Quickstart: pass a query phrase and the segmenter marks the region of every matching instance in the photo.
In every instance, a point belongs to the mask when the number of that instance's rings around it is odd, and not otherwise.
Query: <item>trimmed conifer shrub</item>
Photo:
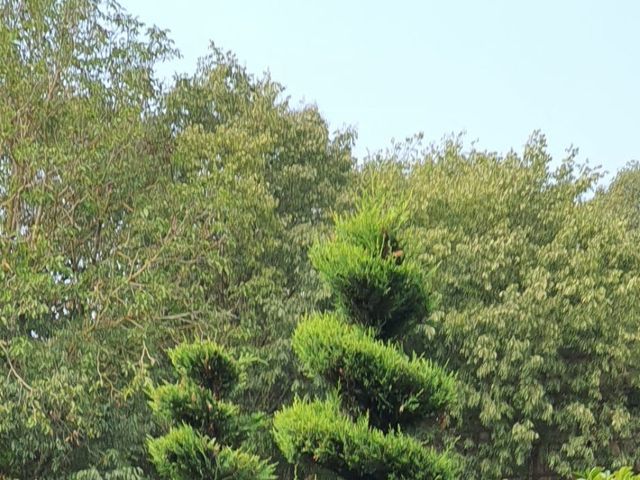
[[[317,464],[347,479],[426,479],[452,479],[457,477],[457,463],[446,453],[438,453],[404,431],[449,409],[457,399],[454,375],[426,359],[405,353],[400,342],[403,333],[412,326],[425,320],[428,314],[429,302],[422,273],[405,254],[398,238],[403,216],[394,211],[386,212],[374,200],[364,200],[355,215],[336,219],[335,237],[329,241],[316,244],[310,254],[313,264],[332,291],[336,307],[335,311],[311,314],[301,321],[294,334],[292,344],[302,370],[308,377],[321,380],[327,392],[325,399],[298,400],[274,416],[274,435],[277,443],[288,462]]]
[[[148,446],[151,459],[161,477],[169,480],[210,479],[266,480],[275,478],[273,466],[266,461],[242,449],[242,420],[238,407],[224,400],[237,385],[240,373],[237,363],[219,346],[211,342],[206,341],[180,345],[169,351],[169,357],[180,378],[179,383],[162,385],[149,391],[151,409],[157,418],[172,426],[165,436],[149,439]]]

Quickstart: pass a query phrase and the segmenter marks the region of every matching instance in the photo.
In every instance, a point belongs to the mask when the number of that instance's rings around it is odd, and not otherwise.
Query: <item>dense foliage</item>
[[[640,479],[640,475],[635,475],[630,467],[623,467],[618,470],[613,472],[597,467],[579,474],[577,480],[636,480]]]
[[[240,374],[238,364],[221,347],[209,341],[180,344],[168,353],[174,368],[180,376],[179,383],[163,385],[150,390],[151,408],[157,417],[170,425],[170,431],[161,437],[149,439],[148,446],[152,461],[161,477],[170,480],[187,480],[195,478],[265,480],[274,479],[273,466],[242,448],[242,418],[237,406],[224,401],[237,386]]]
[[[144,439],[152,426],[143,391],[146,374],[159,375],[168,366],[161,352],[194,331],[254,355],[247,388],[239,402],[259,409],[274,410],[291,395],[288,381],[294,373],[288,345],[294,319],[323,296],[306,260],[306,250],[314,235],[329,223],[329,208],[339,205],[352,171],[351,132],[328,133],[326,124],[314,107],[292,109],[282,95],[282,88],[268,78],[254,79],[231,57],[214,49],[192,77],[179,78],[165,90],[152,76],[155,63],[175,53],[163,32],[143,26],[112,2],[43,0],[38,2],[2,2],[0,28],[0,236],[0,334],[4,374],[0,391],[0,472],[22,478],[54,477],[95,466],[101,470],[145,464]]]
[[[405,258],[398,236],[402,216],[393,211],[387,213],[369,199],[365,199],[355,215],[337,219],[335,238],[319,243],[312,249],[311,258],[314,266],[333,290],[338,308],[337,313],[330,312],[313,314],[299,324],[294,333],[293,348],[307,375],[322,378],[329,392],[329,398],[297,402],[276,414],[274,420],[274,436],[288,462],[314,462],[347,478],[396,479],[456,479],[456,464],[445,454],[436,453],[401,431],[451,407],[456,397],[454,378],[440,367],[416,356],[408,357],[397,342],[409,326],[424,319],[427,314],[427,295],[424,288],[424,277],[409,258]]]
[[[543,135],[535,134],[520,153],[499,154],[466,148],[458,138],[423,150],[413,140],[376,155],[357,166],[350,152],[356,135],[350,130],[331,132],[315,106],[291,107],[281,86],[267,76],[253,77],[233,56],[213,47],[194,72],[163,84],[153,75],[157,64],[178,54],[163,30],[146,27],[111,0],[0,0],[0,479],[156,479],[145,441],[166,432],[153,419],[145,393],[147,385],[170,381],[164,388],[171,402],[156,405],[161,418],[179,416],[198,431],[220,417],[241,418],[240,412],[263,412],[262,427],[241,432],[249,451],[279,463],[278,476],[289,479],[294,474],[270,436],[272,414],[290,405],[292,427],[311,432],[295,415],[335,416],[314,428],[346,428],[343,440],[355,449],[343,461],[350,468],[379,448],[394,452],[388,462],[410,455],[418,463],[438,462],[422,444],[452,445],[463,460],[463,478],[558,478],[599,465],[640,468],[640,281],[638,164],[630,164],[594,194],[599,174],[576,162],[574,151],[561,164],[549,158]],[[180,381],[165,352],[192,338],[209,338],[244,362],[244,384],[219,403],[197,395],[198,403],[176,411],[195,387],[174,388]],[[384,199],[378,211],[336,224],[335,241],[326,241],[335,212],[341,219],[372,192]],[[194,441],[192,451],[219,453],[231,463],[253,461],[231,455],[235,440],[230,428],[229,447]],[[399,212],[403,227],[380,234],[386,212]],[[343,391],[316,403],[293,399],[323,394],[340,379]],[[284,455],[291,457],[305,445],[281,440]],[[441,373],[439,365],[456,374],[455,388]],[[450,416],[433,416],[456,397]],[[365,395],[369,389],[384,391],[380,397]],[[202,406],[219,406],[203,416]],[[381,245],[377,257],[366,254]]]
[[[559,474],[565,476],[599,462],[617,467],[640,459],[640,382],[639,287],[640,260],[635,233],[624,219],[611,214],[600,198],[584,198],[598,176],[586,168],[577,166],[571,156],[554,171],[542,137],[534,134],[521,156],[511,153],[505,157],[472,150],[466,154],[458,141],[417,154],[400,149],[369,167],[366,175],[384,179],[394,198],[409,197],[410,234],[424,269],[436,268],[433,283],[441,302],[433,316],[435,336],[423,345],[425,350],[457,372],[463,401],[460,422],[454,430],[459,437],[459,448],[467,455],[469,475],[524,478]]]

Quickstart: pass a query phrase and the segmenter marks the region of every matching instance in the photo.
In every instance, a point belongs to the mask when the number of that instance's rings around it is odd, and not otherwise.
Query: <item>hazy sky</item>
[[[162,73],[169,76],[175,71],[193,73],[197,58],[206,53],[210,39],[225,50],[232,50],[251,72],[259,74],[269,69],[273,78],[284,85],[294,104],[303,101],[316,104],[333,129],[352,124],[358,130],[357,156],[389,146],[391,138],[402,139],[422,130],[427,141],[439,141],[445,134],[466,131],[467,141],[477,140],[480,147],[503,152],[515,147],[519,152],[532,130],[541,129],[547,136],[553,156],[561,157],[569,145],[580,147],[580,157],[613,173],[633,158],[640,160],[640,0],[538,0],[534,1],[462,0],[419,1],[309,0],[121,0],[122,6],[145,22],[167,28],[185,58],[164,67]]]

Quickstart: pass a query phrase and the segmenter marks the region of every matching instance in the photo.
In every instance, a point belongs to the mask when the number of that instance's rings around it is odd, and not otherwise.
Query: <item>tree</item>
[[[270,411],[275,410],[289,394],[288,381],[293,372],[289,341],[296,317],[313,306],[322,296],[318,293],[317,278],[311,270],[306,256],[312,237],[327,228],[330,219],[329,210],[340,203],[352,175],[351,132],[339,132],[332,137],[324,120],[313,106],[294,110],[283,96],[283,88],[268,77],[256,78],[239,65],[236,58],[212,46],[211,54],[202,59],[195,75],[177,79],[167,97],[162,119],[175,135],[169,162],[170,176],[165,183],[149,191],[149,197],[139,206],[135,226],[142,249],[151,243],[148,255],[152,258],[170,226],[170,218],[181,219],[177,235],[143,278],[153,277],[151,291],[160,290],[162,300],[154,305],[152,311],[158,321],[194,325],[216,337],[221,343],[243,347],[258,357],[243,402]]]
[[[640,258],[635,237],[624,220],[612,215],[598,199],[585,198],[599,175],[575,162],[575,151],[554,170],[543,136],[535,134],[526,145],[522,156],[512,152],[504,156],[472,149],[466,153],[459,139],[404,158],[395,153],[366,168],[362,182],[372,175],[381,180],[400,203],[410,195],[407,214],[412,220],[404,234],[412,240],[406,245],[426,270],[434,269],[433,292],[442,300],[432,315],[434,334],[421,348],[457,372],[463,402],[461,421],[451,432],[461,439],[458,446],[468,459],[465,478],[535,478],[568,475],[598,463],[616,468],[640,459],[640,358],[640,300]]]
[[[214,343],[206,341],[180,345],[168,352],[172,362],[180,377],[178,384],[166,384],[150,390],[152,411],[161,419],[172,425],[168,433],[148,441],[149,452],[159,474],[169,480],[189,480],[194,478],[264,480],[274,479],[273,467],[254,455],[249,454],[240,447],[232,448],[241,443],[242,420],[237,406],[224,400],[237,385],[240,373],[237,363],[222,349]]]
[[[597,198],[604,203],[604,207],[614,216],[624,218],[628,223],[630,228],[637,231],[640,226],[640,162],[631,162],[616,174],[616,175],[606,189],[601,190]]]
[[[163,31],[154,28],[148,29],[111,2],[83,0],[29,2],[8,0],[0,3],[0,266],[0,403],[3,409],[0,418],[0,475],[23,478],[61,478],[64,474],[96,464],[109,468],[110,463],[126,465],[132,457],[142,453],[145,423],[138,413],[145,403],[131,401],[127,392],[143,343],[128,332],[96,332],[92,318],[97,312],[96,291],[108,298],[106,290],[127,271],[135,271],[136,264],[120,255],[127,236],[122,227],[136,195],[156,180],[149,144],[156,133],[145,120],[154,109],[160,86],[152,77],[155,62],[173,55],[173,50]]]
[[[251,352],[255,358],[242,404],[273,412],[290,393],[287,380],[293,373],[289,340],[296,316],[323,298],[305,256],[312,237],[327,226],[329,206],[338,204],[351,178],[351,131],[331,133],[315,107],[291,108],[276,82],[251,76],[234,58],[215,49],[193,76],[180,78],[168,88],[153,78],[154,64],[177,53],[163,31],[146,27],[110,0],[45,0],[37,2],[7,1],[0,3],[0,252],[0,402],[4,408],[0,423],[0,474],[25,478],[59,478],[80,470],[114,471],[135,466],[148,470],[143,440],[151,424],[143,389],[147,376],[158,377],[169,368],[161,353],[193,331]]]
[[[424,358],[405,354],[400,345],[402,334],[409,326],[422,322],[427,314],[428,301],[424,288],[424,279],[412,259],[404,256],[398,232],[403,216],[396,211],[386,212],[372,200],[365,200],[355,215],[337,219],[334,239],[316,245],[310,253],[312,262],[334,294],[337,311],[312,314],[297,326],[293,339],[293,347],[305,374],[312,378],[320,378],[328,391],[326,399],[300,400],[277,413],[274,419],[274,434],[278,445],[289,462],[305,461],[319,464],[344,478],[397,479],[455,478],[455,466],[452,459],[426,447],[403,430],[452,406],[456,396],[454,377]]]

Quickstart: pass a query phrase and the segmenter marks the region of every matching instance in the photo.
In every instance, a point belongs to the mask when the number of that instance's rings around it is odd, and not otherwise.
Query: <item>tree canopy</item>
[[[284,87],[267,75],[255,76],[234,57],[213,45],[194,72],[163,82],[154,75],[158,64],[179,54],[165,31],[145,25],[111,0],[0,0],[0,403],[0,479],[159,479],[152,452],[176,444],[204,453],[225,451],[226,465],[250,465],[282,478],[321,473],[307,460],[321,454],[329,478],[415,478],[418,466],[433,465],[446,477],[453,457],[466,478],[566,478],[576,471],[632,475],[623,465],[640,469],[640,282],[638,165],[631,163],[607,186],[596,188],[600,173],[579,162],[576,150],[561,162],[550,158],[543,134],[534,133],[522,152],[494,153],[468,147],[458,136],[423,149],[416,137],[357,163],[352,153],[356,133],[350,129],[333,131],[314,105],[291,105]],[[238,364],[238,382],[223,397],[186,381],[185,368],[169,353],[193,344],[215,345]],[[252,428],[238,430],[241,442],[201,420],[215,411],[257,420]],[[349,448],[348,454],[327,456],[313,441],[323,438]],[[182,402],[192,406],[178,413],[147,393],[164,391],[173,407]],[[147,439],[171,435],[162,448],[149,449]],[[383,463],[373,453],[388,452]]]

